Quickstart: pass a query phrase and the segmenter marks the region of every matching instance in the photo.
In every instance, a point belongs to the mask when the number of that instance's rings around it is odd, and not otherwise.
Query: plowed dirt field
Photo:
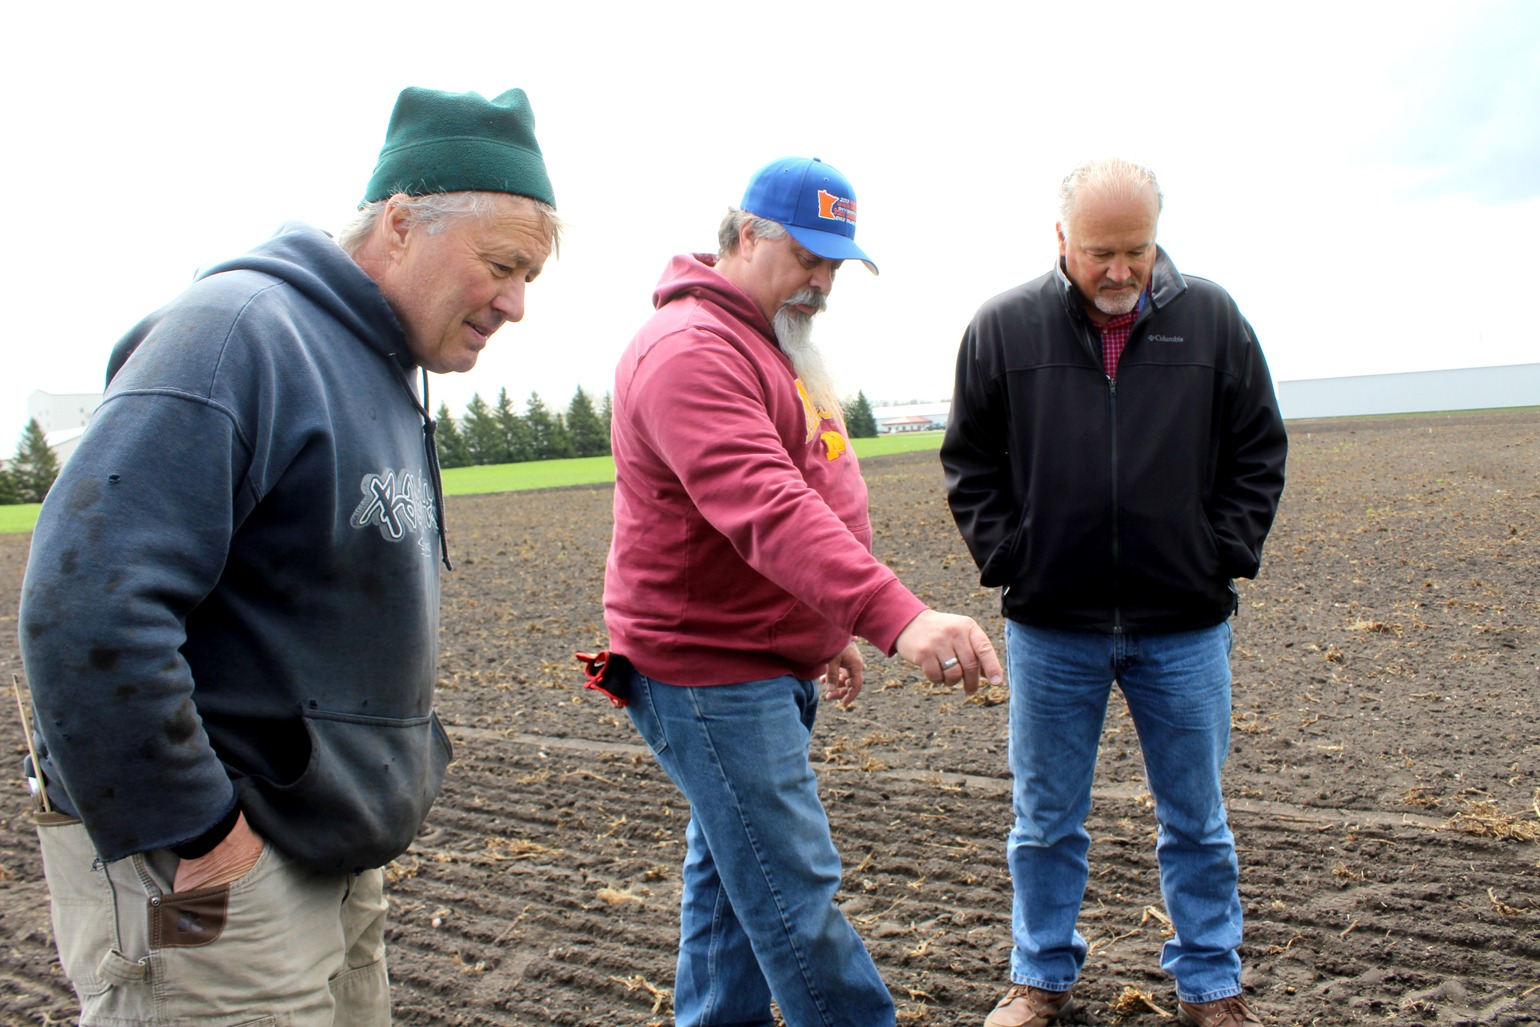
[[[1292,423],[1288,486],[1258,581],[1242,583],[1234,653],[1234,730],[1226,788],[1241,861],[1248,996],[1268,1024],[1537,1024],[1540,1011],[1540,411],[1523,411]],[[608,487],[449,499],[447,524],[458,568],[446,577],[440,710],[458,749],[445,789],[415,847],[389,867],[391,961],[397,1021],[404,1024],[664,1025],[669,1015],[686,808],[622,714],[579,686],[572,651],[604,643],[599,592],[610,524]],[[866,940],[897,999],[901,1024],[977,1026],[1008,980],[1010,888],[1003,843],[1010,822],[1004,688],[974,697],[929,685],[917,671],[868,651],[868,688],[854,709],[822,708],[813,752],[846,873],[840,901]],[[1165,924],[1153,851],[1154,823],[1132,726],[1116,698],[1107,721],[1092,818],[1092,874],[1080,926],[1093,947],[1079,990],[1089,1021],[1155,1027],[1176,1012],[1174,991],[1157,966]],[[867,460],[878,555],[934,607],[973,614],[999,642],[996,596],[982,589],[947,512],[933,452]],[[77,1008],[56,961],[37,846],[19,781],[0,798],[0,1023],[69,1021]],[[13,620],[29,537],[0,536],[0,675],[21,674]],[[17,768],[25,748],[14,710],[0,720],[0,766]]]

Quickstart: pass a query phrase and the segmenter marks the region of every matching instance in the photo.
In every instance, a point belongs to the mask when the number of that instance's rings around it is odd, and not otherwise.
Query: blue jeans
[[[786,677],[703,687],[675,687],[636,673],[628,713],[659,764],[690,803],[674,1008],[676,1027],[772,1027],[772,995],[788,1027],[894,1027],[895,1005],[864,945],[834,903],[842,869],[807,754],[819,697],[816,682]]]
[[[1139,737],[1159,827],[1156,847],[1163,898],[1176,935],[1163,946],[1161,966],[1175,978],[1180,999],[1199,1003],[1240,994],[1242,915],[1238,893],[1238,866],[1221,793],[1221,769],[1228,753],[1231,716],[1228,623],[1190,632],[1120,635],[1045,629],[1007,621],[1005,630],[1011,686],[1009,724],[1014,820],[1006,851],[1014,885],[1012,980],[1059,992],[1076,982],[1088,948],[1075,926],[1088,877],[1088,816],[1097,754],[1112,682],[1119,683]]]

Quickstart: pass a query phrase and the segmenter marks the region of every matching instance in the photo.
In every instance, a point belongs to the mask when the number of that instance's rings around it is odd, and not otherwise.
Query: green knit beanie
[[[511,89],[489,101],[476,92],[454,93],[408,86],[398,97],[379,158],[362,203],[374,202],[398,193],[419,195],[467,190],[510,193],[530,197],[555,207],[554,196],[538,142],[534,135],[534,117],[523,89]]]

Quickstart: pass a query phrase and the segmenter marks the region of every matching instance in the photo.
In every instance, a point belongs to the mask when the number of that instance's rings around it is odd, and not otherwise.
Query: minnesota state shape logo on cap
[[[844,221],[854,225],[856,221],[856,202],[850,198],[838,196],[820,188],[817,194],[819,205],[819,217],[824,219]]]

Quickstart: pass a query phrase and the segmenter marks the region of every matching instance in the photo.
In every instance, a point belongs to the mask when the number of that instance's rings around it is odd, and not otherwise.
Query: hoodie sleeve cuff
[[[169,848],[180,860],[196,859],[206,855],[226,838],[233,829],[240,815],[240,807],[235,805],[217,822],[209,830],[187,842]]]
[[[858,620],[855,632],[888,656],[895,655],[897,638],[914,619],[930,607],[912,593],[895,577],[870,602]]]

